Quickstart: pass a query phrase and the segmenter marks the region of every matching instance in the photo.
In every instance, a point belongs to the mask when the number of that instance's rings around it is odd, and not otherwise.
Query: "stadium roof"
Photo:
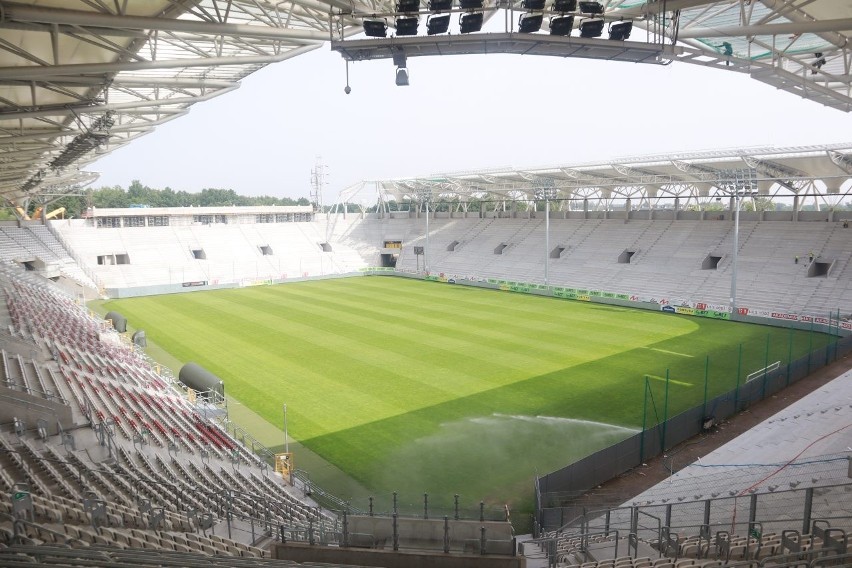
[[[629,198],[638,201],[680,198],[684,204],[737,195],[759,196],[791,200],[798,196],[800,205],[807,199],[813,200],[817,208],[835,205],[852,194],[852,143],[788,148],[747,148],[664,155],[616,158],[606,161],[522,169],[510,168],[437,174],[421,177],[365,182],[354,185],[341,192],[340,202],[367,204],[378,202],[438,201],[467,202],[472,200],[503,201],[564,200],[624,201]]]
[[[69,192],[98,178],[84,169],[102,154],[120,147],[163,123],[185,114],[192,104],[232,91],[243,77],[264,66],[315,49],[334,36],[337,42],[360,32],[364,13],[394,13],[394,0],[145,0],[24,0],[20,2],[0,1],[0,196],[15,203]],[[852,4],[843,0],[669,0],[660,3],[641,0],[604,0],[606,20],[626,18],[649,30],[661,47],[652,54],[656,62],[679,60],[748,73],[754,78],[843,111],[852,110],[849,37],[852,32]],[[548,34],[508,34],[530,53],[603,58],[617,42],[571,38],[548,39]],[[429,40],[471,45],[457,52],[478,52],[494,49],[483,33]],[[489,16],[499,8],[519,9],[521,1],[485,0]],[[639,42],[622,42],[618,50],[645,49]],[[422,54],[429,54],[427,38],[392,39],[421,41]]]

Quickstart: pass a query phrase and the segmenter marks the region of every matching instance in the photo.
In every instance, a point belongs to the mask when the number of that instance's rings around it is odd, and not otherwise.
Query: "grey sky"
[[[196,191],[206,187],[231,188],[244,195],[309,196],[311,171],[319,155],[327,168],[326,203],[333,202],[340,190],[361,180],[424,175],[432,173],[508,166],[536,167],[659,153],[768,145],[779,147],[852,141],[852,116],[791,95],[741,74],[679,63],[663,66],[571,59],[501,55],[409,58],[410,87],[395,87],[393,64],[388,60],[356,63],[350,66],[351,95],[344,95],[345,66],[341,57],[325,46],[314,52],[268,67],[246,78],[239,90],[193,107],[188,116],[179,118],[98,161],[90,169],[103,174],[95,185],[128,185],[134,178],[151,187]]]

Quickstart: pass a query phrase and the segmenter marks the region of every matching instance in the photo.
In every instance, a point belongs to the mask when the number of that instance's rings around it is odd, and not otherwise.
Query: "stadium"
[[[391,59],[396,86],[408,86],[410,61],[437,55],[519,54],[584,59],[612,65],[697,65],[742,74],[840,113],[852,111],[848,40],[852,11],[836,0],[795,1],[543,2],[396,2],[163,0],[159,2],[0,2],[1,188],[11,218],[0,221],[0,280],[4,294],[0,403],[0,566],[115,566],[539,567],[852,566],[852,375],[847,357],[852,348],[852,144],[750,147],[565,161],[549,166],[480,169],[358,181],[330,199],[317,176],[307,205],[258,205],[87,207],[75,214],[61,205],[98,180],[97,161],[205,101],[230,92],[260,69],[327,45],[349,63]]]

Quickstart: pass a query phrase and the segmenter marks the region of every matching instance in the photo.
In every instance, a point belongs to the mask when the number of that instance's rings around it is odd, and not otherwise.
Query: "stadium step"
[[[627,555],[634,556],[630,551],[628,547],[628,537],[621,537],[618,542],[618,549],[614,545],[614,541],[598,542],[589,544],[587,550],[589,561],[613,560],[618,557],[623,557]],[[642,541],[637,542],[637,551],[634,557],[641,558],[647,557],[652,558],[657,558],[660,556],[659,551]]]

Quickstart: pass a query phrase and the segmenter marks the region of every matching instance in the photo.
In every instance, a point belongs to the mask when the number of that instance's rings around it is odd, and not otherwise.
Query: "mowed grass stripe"
[[[417,330],[418,325],[408,326],[396,324],[393,330],[364,318],[351,317],[344,310],[324,309],[310,303],[305,303],[302,308],[296,308],[292,302],[285,307],[287,324],[281,331],[291,341],[287,343],[287,350],[297,354],[304,351],[304,342],[309,342],[317,352],[324,350],[335,354],[345,349],[349,358],[370,366],[390,367],[399,362],[398,374],[418,380],[424,370],[440,369],[441,365],[420,346],[404,338]],[[272,331],[281,318],[270,316],[268,309],[275,306],[270,302],[266,305],[254,298],[231,298],[228,306],[220,309],[248,318]],[[453,337],[444,337],[436,333],[428,336],[426,343],[434,349],[458,355],[473,347],[475,336],[458,334]],[[383,358],[376,360],[370,351],[380,351]],[[313,365],[323,365],[323,360],[316,360]],[[446,367],[448,371],[456,372],[457,368]],[[357,328],[358,334],[352,334],[352,328]],[[418,363],[422,363],[424,367],[418,368]],[[478,365],[471,365],[474,370]]]
[[[479,358],[486,364],[499,367],[499,358],[505,354],[505,350],[518,349],[517,342],[511,341],[506,344],[490,349],[483,348],[476,337],[477,345],[465,345],[465,339],[458,335],[449,342],[455,346],[454,352],[479,353],[486,351],[485,355]],[[365,329],[372,329],[377,335],[378,344],[388,346],[400,344],[399,337],[405,337],[411,331],[410,327],[420,327],[421,342],[437,348],[446,349],[446,338],[441,338],[442,345],[422,338],[423,332],[423,326],[417,326],[417,322],[412,326],[401,326],[398,337],[391,336],[385,337],[377,324],[365,316],[356,322]],[[566,350],[564,346],[560,346],[559,352],[554,354],[564,359],[557,365],[544,365],[545,361],[542,356],[552,357],[552,354],[541,351],[533,354],[538,357],[522,360],[522,369],[527,377],[531,372],[538,373],[544,372],[565,366],[565,360]],[[308,302],[308,307],[311,311],[306,314],[311,324],[328,330],[331,325],[340,325],[341,321],[348,319],[346,310],[335,309],[327,313],[329,324],[325,324],[322,320],[321,309],[317,308],[317,302]],[[414,357],[424,358],[422,348],[418,347],[415,351]],[[459,373],[465,370],[456,368],[446,368],[450,374]],[[292,301],[286,305],[292,316],[295,311]],[[571,344],[580,345],[584,343],[575,335]],[[447,333],[447,328],[439,328],[436,333]],[[406,352],[405,357],[412,357],[411,352]],[[440,379],[440,372],[432,380]],[[392,358],[387,361],[389,365],[394,362]],[[465,379],[463,377],[456,377],[456,381]],[[603,352],[600,356],[605,356],[609,353]],[[265,295],[271,294],[268,288]],[[420,370],[414,369],[416,375]],[[434,358],[430,359],[434,366]],[[406,342],[401,345],[410,345]],[[407,363],[404,359],[401,363]]]
[[[554,313],[579,323],[592,322],[607,330],[616,331],[625,327],[619,319],[612,317],[612,312],[617,311],[629,322],[634,320],[644,325],[645,337],[652,341],[655,336],[662,339],[670,336],[671,322],[664,318],[648,321],[648,313],[639,315],[635,310],[608,307],[604,310],[591,304],[564,306],[542,303],[539,297],[516,294],[507,295],[496,291],[464,287],[454,287],[425,282],[399,280],[407,285],[415,284],[416,288],[406,288],[404,294],[393,295],[385,293],[379,306],[390,305],[399,308],[396,316],[422,312],[428,317],[435,317],[440,323],[465,321],[458,317],[460,309],[465,310],[466,319],[489,329],[497,324],[502,324],[511,329],[521,329],[538,338],[546,340],[548,333],[559,333],[565,331],[564,325],[572,322],[551,318]],[[375,298],[369,295],[383,289],[385,278],[362,278],[341,296],[359,296],[365,300],[375,302]],[[308,294],[325,294],[314,288],[299,289]],[[547,316],[544,321],[535,316]],[[373,282],[372,286],[362,282]],[[448,302],[441,301],[443,296]]]
[[[348,317],[357,310],[364,318],[353,322],[376,331],[394,325],[399,332],[415,331],[419,333],[431,331],[442,340],[452,342],[463,339],[460,333],[467,332],[477,338],[476,345],[481,347],[486,339],[494,342],[493,347],[503,351],[517,351],[520,346],[535,359],[524,361],[525,370],[543,357],[555,358],[564,363],[566,356],[578,351],[581,355],[577,361],[588,360],[588,342],[598,342],[602,345],[611,345],[612,330],[621,328],[612,324],[612,317],[583,312],[578,316],[571,310],[541,312],[547,320],[534,320],[529,316],[519,319],[500,314],[477,316],[473,306],[459,302],[450,307],[440,304],[440,309],[430,307],[415,311],[403,312],[393,310],[385,317],[371,308],[357,309],[358,304],[353,301],[337,300],[325,303],[333,307],[325,314],[332,320]],[[661,320],[657,326],[643,325],[643,335],[637,337],[637,346],[679,333],[686,333],[695,329],[695,324],[687,320]],[[293,294],[308,299],[309,310],[315,310],[322,299],[301,289]],[[495,298],[506,302],[505,294],[491,292]],[[431,346],[445,348],[441,343],[432,343]],[[624,347],[617,344],[616,353]],[[427,289],[437,285],[426,284]],[[501,319],[507,320],[501,325]]]
[[[488,362],[511,346],[518,343],[510,332],[495,330],[483,334],[481,329],[470,325],[447,325],[447,321],[439,322],[433,318],[412,312],[411,317],[403,318],[398,314],[395,318],[377,322],[374,312],[366,308],[356,309],[351,302],[330,302],[324,305],[305,299],[298,308],[292,301],[284,308],[300,323],[321,329],[333,335],[341,331],[351,332],[354,327],[365,332],[359,336],[370,341],[376,341],[389,350],[399,349],[410,357],[416,352],[422,353],[424,349],[410,349],[411,342],[405,339],[415,334],[419,337],[417,343],[433,349],[457,354],[468,353],[484,362]],[[510,366],[520,370],[539,363],[542,357],[553,355],[540,348],[533,353],[526,354],[518,361],[514,361]],[[256,305],[247,303],[241,301],[245,306]],[[489,341],[484,340],[483,335],[488,336]],[[534,350],[531,342],[530,351]]]

